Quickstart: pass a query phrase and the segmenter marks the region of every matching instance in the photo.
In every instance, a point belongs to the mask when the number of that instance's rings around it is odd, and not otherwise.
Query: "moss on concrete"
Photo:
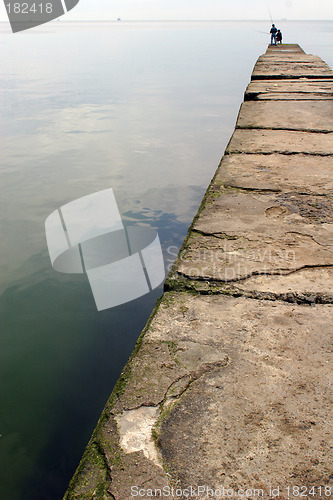
[[[146,324],[137,341],[133,351],[118,380],[105,406],[103,411],[76,471],[62,500],[86,500],[94,498],[103,500],[113,498],[111,494],[106,491],[110,482],[110,469],[113,465],[122,463],[123,452],[119,445],[119,437],[115,422],[113,421],[114,436],[110,433],[104,433],[103,430],[106,425],[110,426],[110,413],[116,402],[124,392],[125,388],[132,376],[131,365],[141,346],[145,335],[148,330],[161,302],[161,297],[157,302]]]

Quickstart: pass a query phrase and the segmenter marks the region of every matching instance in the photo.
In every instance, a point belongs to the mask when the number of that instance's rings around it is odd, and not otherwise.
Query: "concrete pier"
[[[318,57],[305,54],[297,44],[269,47],[256,63],[237,121],[236,128],[167,281],[164,294],[153,313],[105,408],[76,473],[64,498],[73,499],[187,498],[257,498],[285,500],[298,497],[318,499],[333,497],[332,431],[333,267],[333,71]]]

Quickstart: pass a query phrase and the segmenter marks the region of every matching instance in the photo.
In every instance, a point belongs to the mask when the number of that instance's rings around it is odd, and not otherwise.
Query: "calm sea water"
[[[254,22],[152,23],[51,23],[30,31],[12,35],[4,22],[0,28],[1,64],[0,271],[0,310],[1,332],[0,367],[0,497],[12,500],[60,500],[83,452],[102,409],[162,289],[130,303],[97,313],[86,276],[58,274],[50,267],[44,231],[44,221],[51,212],[69,201],[109,187],[113,187],[123,220],[148,224],[159,231],[167,267],[172,262],[232,133],[239,107],[255,61],[266,48],[270,23]],[[333,22],[284,22],[277,23],[282,30],[285,42],[298,42],[306,52],[317,54],[333,66]]]

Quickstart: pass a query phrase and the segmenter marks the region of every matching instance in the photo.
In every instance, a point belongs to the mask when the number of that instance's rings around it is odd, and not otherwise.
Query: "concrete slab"
[[[276,52],[274,53],[264,54],[257,59],[256,65],[261,63],[276,64],[276,62],[283,63],[291,63],[289,62],[298,63],[303,63],[305,62],[310,63],[314,63],[321,66],[326,64],[319,56],[302,53],[295,53]]]
[[[179,487],[206,485],[215,490],[229,489],[234,491],[234,498],[242,498],[235,493],[246,489],[253,491],[244,498],[252,498],[254,489],[261,490],[257,497],[272,500],[271,487],[280,488],[278,499],[287,499],[287,487],[302,484],[308,488],[330,483],[332,467],[327,459],[332,444],[331,415],[332,394],[330,390],[332,322],[332,306],[306,307],[223,297],[198,297],[187,294],[183,296],[174,295],[166,307],[162,306],[152,326],[152,339],[167,339],[175,343],[175,356],[181,364],[186,341],[199,343],[203,346],[211,346],[227,355],[228,364],[220,367],[213,366],[192,382],[163,421],[158,440],[166,466]],[[200,498],[210,498],[206,491]]]
[[[303,269],[333,267],[333,196],[321,198],[288,193],[278,194],[254,194],[226,191],[219,197],[214,199],[214,204],[208,204],[194,224],[192,232],[175,266],[175,271],[190,279],[209,280],[226,283],[236,283],[257,275],[289,275]],[[310,291],[312,282],[303,281],[303,291]],[[331,282],[322,287],[322,293],[329,293]]]
[[[276,79],[298,78],[321,79],[333,79],[333,72],[327,64],[323,62],[297,62],[292,61],[288,62],[284,62],[274,61],[274,63],[270,62],[257,62],[251,76],[251,80]]]
[[[280,488],[279,498],[287,499],[287,487],[296,483],[317,488],[329,482],[333,469],[326,459],[332,446],[330,408],[333,398],[329,386],[332,367],[332,305],[305,307],[278,301],[272,302],[222,296],[204,296],[173,292],[165,294],[145,336],[141,348],[130,362],[126,374],[127,382],[118,396],[122,402],[117,409],[107,404],[93,442],[103,458],[101,464],[88,467],[90,458],[86,457],[86,467],[79,472],[81,480],[72,484],[71,499],[96,498],[111,498],[128,500],[137,494],[140,498],[151,498],[156,490],[163,490],[166,498],[187,498],[187,487],[195,491],[201,486],[217,489],[233,489],[235,493],[248,488],[260,490],[260,498],[271,499],[271,487]],[[169,383],[161,394],[159,404],[155,399],[154,385],[144,378],[145,402],[156,401],[148,407],[141,404],[141,399],[126,406],[126,401],[134,396],[138,383],[133,362],[144,371],[153,366],[154,379],[164,378],[167,368]],[[133,426],[153,427],[154,442],[149,442],[150,455],[144,448],[134,452],[125,437]],[[160,362],[146,353],[164,350],[164,363]],[[102,475],[104,482],[98,483],[92,473],[92,467]],[[201,489],[199,498],[210,498]],[[178,365],[182,375],[172,369]],[[128,409],[120,413],[120,406]]]
[[[277,44],[279,45],[271,46],[273,45],[268,45],[266,52],[266,54],[273,55],[281,53],[301,53],[305,54],[305,53],[301,47],[297,44]]]
[[[280,130],[289,130],[319,132],[333,132],[333,99],[330,101],[282,101],[264,101],[260,102],[256,101],[243,102],[241,106],[236,126],[236,128],[248,128]]]
[[[325,134],[321,133],[275,130],[260,130],[254,129],[250,130],[242,129],[236,129],[226,150],[226,154],[237,153],[256,153],[270,154],[274,153],[289,154],[308,154],[326,156],[333,156],[333,133],[329,133]]]
[[[273,81],[267,80],[255,80],[249,84],[245,92],[245,101],[254,100],[326,100],[333,97],[333,81],[327,80],[277,80]]]
[[[261,276],[255,276],[238,283],[236,288],[242,291],[246,291],[251,292],[255,289],[259,294],[273,294],[277,296],[293,297],[308,298],[310,303],[311,301],[315,302],[317,298],[322,297],[323,301],[332,302],[333,296],[333,267],[324,267],[322,268],[302,269],[294,273],[287,275]]]
[[[249,190],[285,192],[294,192],[306,194],[314,194],[321,195],[333,193],[333,157],[325,157],[306,155],[281,155],[277,154],[263,155],[232,154],[224,156],[215,178],[215,184],[221,184],[225,187],[230,188],[236,188],[244,190]]]
[[[245,97],[245,100],[288,100],[286,101],[301,100],[305,101],[314,100],[325,100],[328,98],[324,95],[320,94],[299,94],[297,92],[293,93],[273,93],[259,94],[253,99],[254,96],[250,94]]]
[[[306,70],[309,68],[324,70],[330,70],[329,66],[320,58],[315,58],[307,56],[297,58],[296,59],[294,55],[289,58],[284,58],[272,56],[267,56],[262,59],[260,57],[254,66],[254,70],[258,69],[258,68],[270,66],[271,71],[277,68],[284,69],[290,69],[302,67]]]

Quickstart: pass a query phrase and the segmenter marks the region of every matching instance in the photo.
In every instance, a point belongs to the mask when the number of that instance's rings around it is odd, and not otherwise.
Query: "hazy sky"
[[[66,19],[103,20],[109,19],[113,20],[119,17],[125,20],[189,20],[226,19],[269,19],[269,7],[274,21],[282,18],[306,20],[333,20],[333,0],[80,0],[77,6],[66,15]],[[3,21],[6,17],[3,3],[1,2],[0,17]]]

